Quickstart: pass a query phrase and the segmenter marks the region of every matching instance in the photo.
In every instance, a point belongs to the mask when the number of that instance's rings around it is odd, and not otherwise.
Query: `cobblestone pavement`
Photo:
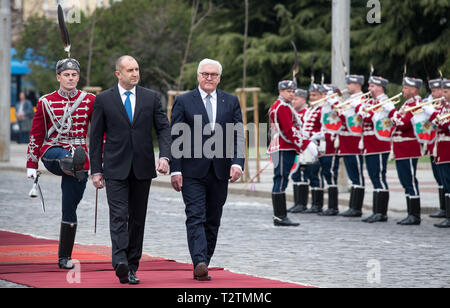
[[[399,226],[395,222],[404,217],[404,213],[390,213],[388,223],[366,224],[357,219],[298,214],[289,216],[302,224],[295,228],[274,227],[272,223],[272,208],[269,200],[239,195],[229,195],[224,211],[216,252],[210,266],[219,266],[237,272],[321,287],[450,287],[450,229],[436,229],[432,223],[440,222],[424,215],[421,226]],[[58,240],[60,216],[60,178],[45,174],[40,181],[46,203],[46,213],[43,213],[39,201],[28,197],[28,193],[32,185],[31,180],[26,179],[24,173],[0,170],[0,229],[24,233]],[[151,187],[144,243],[144,253],[183,262],[191,262],[186,241],[184,206],[180,194],[165,188]],[[99,192],[99,204],[97,234],[94,234],[94,213],[95,191],[90,180],[85,195],[77,211],[79,223],[76,241],[83,244],[110,245],[108,209],[104,190]],[[0,287],[10,287],[15,285],[2,281]]]

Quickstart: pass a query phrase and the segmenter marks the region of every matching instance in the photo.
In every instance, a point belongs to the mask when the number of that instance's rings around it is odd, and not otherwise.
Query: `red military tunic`
[[[270,124],[272,132],[272,138],[268,152],[272,153],[280,151],[293,150],[300,153],[306,149],[310,141],[304,138],[302,134],[302,123],[297,113],[290,104],[286,102],[280,97],[271,107],[269,112]]]
[[[415,97],[408,99],[402,107],[398,111],[394,109],[389,114],[396,127],[393,137],[393,141],[394,159],[418,158],[422,156],[421,153],[421,147],[415,135],[411,120],[413,116],[412,112],[404,113],[404,109],[415,106],[421,103],[421,100],[420,96],[415,96]]]
[[[62,125],[62,129],[57,129],[45,140],[46,134],[55,123],[61,122],[65,112],[69,113],[68,111],[80,96],[82,92],[76,89],[70,93],[66,93],[60,89],[44,96],[40,98],[37,104],[37,109],[33,121],[27,153],[26,168],[38,169],[38,161],[50,147],[61,147],[72,152],[77,146],[82,146],[87,153],[86,137],[93,110],[93,106],[95,98],[93,94],[88,93],[84,98],[76,109]],[[89,162],[87,158],[84,166],[84,170],[89,171]]]
[[[435,159],[434,162],[438,164],[450,163],[450,119],[448,118],[439,124],[436,118],[443,115],[450,113],[450,102],[444,102],[441,108],[430,117],[430,121],[433,121],[438,127],[438,135],[436,143]]]
[[[306,138],[310,138],[314,135],[321,132],[321,107],[311,107],[306,110],[304,117],[303,127],[303,131]]]
[[[305,104],[302,109],[299,110],[298,113],[299,118],[302,124],[303,122],[304,124],[305,115],[309,108],[308,108],[306,104]]]
[[[358,133],[350,129],[347,121],[349,116],[350,112],[348,113],[345,111],[338,111],[339,116],[343,123],[343,127],[339,135],[338,155],[357,155],[362,154],[362,149],[360,148],[360,144],[363,132]],[[355,110],[356,107],[362,103],[360,99],[352,102],[350,110]],[[362,117],[356,113],[356,110],[352,116],[355,121],[362,122]],[[362,92],[351,95],[349,98],[349,100],[361,95]]]
[[[380,140],[377,135],[375,131],[375,126],[373,120],[374,112],[365,113],[364,109],[377,104],[382,101],[388,99],[388,97],[386,94],[382,94],[375,99],[370,99],[363,104],[359,105],[355,108],[355,111],[360,114],[363,120],[363,135],[362,146],[364,155],[369,155],[386,153],[390,153],[391,149],[391,142],[386,140]]]
[[[304,122],[303,129],[305,136],[310,139],[312,137],[320,133],[322,136],[315,140],[319,140],[319,157],[332,155],[336,155],[337,151],[334,145],[336,135],[325,131],[322,128],[323,125],[322,120],[323,106],[310,107],[305,114],[304,118]]]

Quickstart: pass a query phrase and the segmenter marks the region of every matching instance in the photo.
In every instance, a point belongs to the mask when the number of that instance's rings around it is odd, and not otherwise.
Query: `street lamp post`
[[[1,0],[0,13],[0,162],[8,162],[10,158],[10,115],[11,93],[11,78],[10,59],[11,37],[11,11],[10,0]]]

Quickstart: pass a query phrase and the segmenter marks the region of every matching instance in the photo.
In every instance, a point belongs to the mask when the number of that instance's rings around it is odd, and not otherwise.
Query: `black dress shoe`
[[[317,214],[322,212],[322,207],[318,205],[313,205],[309,208],[304,211],[300,213],[309,214]]]
[[[130,270],[128,274],[129,285],[130,284],[139,284],[140,282],[140,281],[136,275],[136,272],[131,270]]]
[[[212,279],[210,278],[212,277],[208,276],[208,268],[206,264],[202,262],[198,264],[197,264],[194,270],[194,280],[203,281],[208,281]]]
[[[67,257],[68,258],[62,257],[64,258],[59,258],[58,263],[58,265],[60,269],[73,269],[75,267],[71,260],[71,258]]]
[[[446,219],[440,223],[436,224],[434,224],[435,227],[442,228],[450,228],[450,219],[448,218]]]
[[[350,209],[346,211],[341,214],[339,214],[339,216],[348,217],[361,217],[362,215],[362,211],[356,209],[350,208]]]
[[[273,218],[273,222],[275,226],[298,226],[301,224],[292,221],[286,216],[281,218],[279,217],[274,216]]]
[[[328,208],[328,209],[322,212],[319,212],[318,215],[321,216],[335,216],[339,214],[339,210],[334,208]]]
[[[305,205],[298,204],[287,210],[288,213],[301,213],[305,211],[306,209],[307,211],[307,206]]]
[[[434,213],[429,215],[429,217],[434,218],[445,218],[446,211],[441,209],[439,210],[438,211]]]
[[[116,275],[119,279],[120,283],[124,284],[129,282],[129,269],[127,264],[125,263],[119,263],[116,267],[115,269]]]
[[[371,222],[371,220],[375,217],[376,213],[373,213],[373,214],[361,220],[363,222]]]
[[[203,281],[210,281],[211,279],[212,278],[208,275],[206,278],[200,279],[198,278],[200,277],[195,276],[195,273],[193,277],[194,280]]]
[[[382,222],[386,222],[388,221],[388,217],[387,216],[380,213],[378,213],[369,217],[365,222],[369,223]]]
[[[397,222],[397,224],[402,225],[420,225],[421,221],[422,220],[418,217],[413,215],[408,215],[407,218],[406,218],[401,221]]]

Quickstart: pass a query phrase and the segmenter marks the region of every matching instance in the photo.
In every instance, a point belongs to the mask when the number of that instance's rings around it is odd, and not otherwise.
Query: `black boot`
[[[388,206],[389,200],[389,191],[379,191],[377,195],[378,195],[378,197],[376,209],[376,213],[370,217],[367,221],[368,223],[381,222],[385,222],[388,220],[387,215]]]
[[[339,213],[338,206],[338,187],[336,186],[330,186],[332,187],[328,187],[328,209],[323,212],[319,213],[318,214],[318,215],[323,216],[334,216],[338,214]]]
[[[287,217],[286,202],[286,197],[285,193],[280,193],[274,194],[273,192],[272,197],[272,201],[273,205],[274,213],[273,221],[275,226],[297,226],[300,224],[298,223],[293,222]]]
[[[74,267],[71,261],[71,257],[75,239],[77,224],[73,223],[61,222],[60,234],[59,245],[58,256],[58,260],[59,268],[64,269],[73,269]]]
[[[450,194],[448,194],[445,198],[446,216],[445,220],[438,224],[434,224],[435,227],[442,228],[450,228]]]
[[[408,214],[407,218],[399,222],[398,223],[398,224],[403,225],[420,225],[421,221],[421,219],[420,198],[409,198],[409,203]]]
[[[407,210],[408,215],[409,217],[410,209],[410,197],[408,196],[406,196]],[[408,219],[406,218],[405,218],[402,220],[397,222],[397,224],[401,224]]]
[[[352,187],[350,199],[350,209],[345,212],[339,215],[346,217],[361,217],[362,215],[362,209],[364,198],[364,194],[365,190],[364,187]]]
[[[372,211],[373,209],[372,215],[369,216],[361,220],[364,222],[368,222],[376,215],[377,211],[377,205],[379,197],[379,191],[374,190],[373,193],[373,203],[372,201],[373,206]]]
[[[312,189],[311,191],[312,197],[312,204],[311,208],[308,209],[301,213],[311,214],[309,213],[318,213],[322,212],[324,200],[323,198],[324,196],[324,190],[320,188],[316,189]]]
[[[338,215],[340,216],[344,216],[350,213],[352,208],[352,204],[354,203],[353,199],[354,200],[355,193],[354,192],[354,186],[351,186],[350,190],[349,205],[349,209],[346,211]]]
[[[439,201],[440,209],[436,212],[430,215],[429,216],[429,217],[436,218],[445,218],[446,216],[446,205],[444,189],[441,187],[439,187]]]
[[[85,176],[84,166],[87,156],[85,150],[80,146],[75,149],[73,157],[67,156],[59,160],[59,164],[62,171],[67,175],[72,176],[76,178],[80,181],[84,181],[86,174]]]
[[[308,199],[309,191],[309,185],[306,183],[301,183],[299,184],[294,184],[293,186],[294,198],[294,205],[292,208],[288,209],[288,213],[300,213],[306,210],[307,208]]]

